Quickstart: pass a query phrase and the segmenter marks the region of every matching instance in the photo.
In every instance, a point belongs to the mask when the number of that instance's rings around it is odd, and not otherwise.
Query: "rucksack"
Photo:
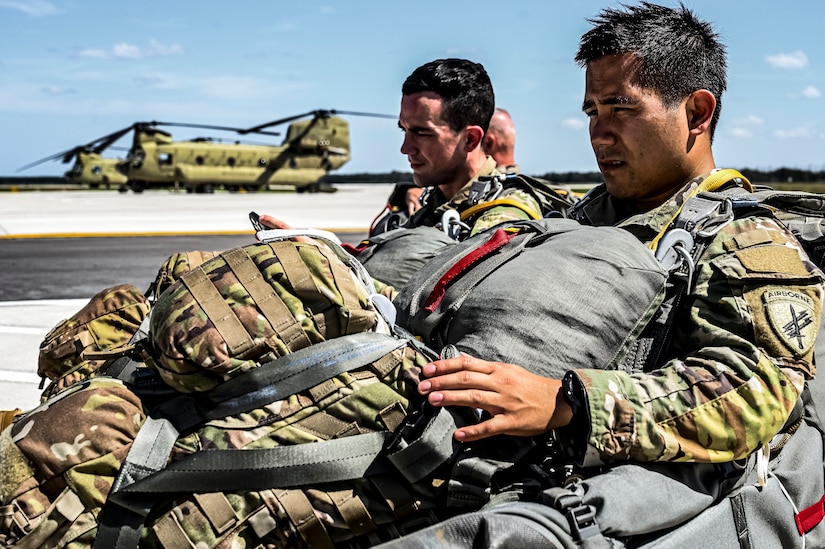
[[[154,280],[146,291],[144,292],[148,300],[153,301],[170,286],[184,274],[193,268],[218,255],[219,251],[206,251],[194,250],[196,251],[178,252],[171,255],[161,264]]]
[[[329,546],[334,542],[371,544],[435,522],[463,504],[454,497],[450,470],[458,449],[451,436],[456,424],[477,420],[471,410],[441,411],[426,406],[416,390],[419,368],[437,356],[410,336],[389,330],[391,324],[362,267],[345,253],[315,244],[279,241],[230,250],[190,271],[161,294],[152,309],[146,338],[131,343],[142,351],[119,358],[111,368],[119,377],[98,376],[73,384],[19,419],[0,436],[0,498],[3,508],[0,537],[8,546],[53,546],[96,547],[172,546],[270,543],[280,547]]]
[[[148,314],[150,306],[145,295],[131,284],[121,284],[102,290],[94,295],[85,306],[69,318],[62,321],[49,331],[40,345],[38,357],[38,374],[44,379],[52,381],[41,396],[45,399],[71,384],[105,371],[113,360],[106,357],[94,357],[95,352],[106,351],[128,343]]]

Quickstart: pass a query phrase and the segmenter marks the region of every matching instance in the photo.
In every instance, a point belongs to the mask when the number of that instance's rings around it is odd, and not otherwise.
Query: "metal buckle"
[[[447,210],[442,215],[440,224],[442,231],[446,233],[451,239],[458,240],[463,230],[469,231],[471,228],[460,220],[460,214],[455,210]]]
[[[721,228],[734,219],[733,201],[729,196],[721,200],[717,199],[708,199],[697,196],[690,199],[685,203],[677,221],[677,228],[686,229],[691,235],[702,237],[709,237],[715,235]]]

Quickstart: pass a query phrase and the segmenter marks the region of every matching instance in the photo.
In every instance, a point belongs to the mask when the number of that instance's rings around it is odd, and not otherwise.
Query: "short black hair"
[[[465,59],[447,58],[432,61],[421,66],[414,70],[402,85],[402,95],[406,96],[427,91],[434,92],[442,98],[443,102],[442,116],[452,130],[458,131],[469,125],[481,126],[486,134],[495,106],[495,98],[491,81],[483,65]]]
[[[709,130],[712,138],[722,107],[722,95],[727,86],[727,63],[726,48],[711,23],[701,20],[681,3],[678,8],[670,8],[643,1],[637,6],[621,5],[625,9],[606,8],[589,21],[594,27],[582,36],[575,58],[578,65],[583,68],[591,61],[613,54],[632,54],[638,62],[634,84],[656,91],[666,106],[672,107],[696,90],[706,89],[715,95],[717,104]]]

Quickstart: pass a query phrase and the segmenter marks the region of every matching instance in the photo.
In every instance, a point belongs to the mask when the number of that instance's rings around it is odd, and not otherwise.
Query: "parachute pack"
[[[539,219],[546,216],[565,216],[568,209],[576,202],[573,192],[544,180],[521,174],[509,173],[480,177],[472,183],[467,200],[458,209],[445,212],[436,227],[422,226],[411,228],[402,195],[407,186],[398,185],[391,196],[387,214],[373,223],[368,238],[358,246],[349,248],[364,265],[373,277],[398,289],[404,286],[412,275],[438,252],[458,241],[465,240],[469,235],[473,220],[488,210],[504,205],[522,208],[521,202],[499,197],[504,190],[518,189],[532,196],[539,203],[540,211],[525,211],[531,219]]]

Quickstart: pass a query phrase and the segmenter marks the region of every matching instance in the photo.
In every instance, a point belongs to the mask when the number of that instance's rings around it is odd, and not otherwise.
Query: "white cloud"
[[[17,1],[9,0],[0,0],[0,8],[13,9],[35,17],[53,15],[61,12],[52,3],[42,0]]]
[[[561,126],[570,129],[578,130],[585,127],[585,121],[579,118],[568,118],[563,120]]]
[[[137,59],[144,56],[139,46],[137,46],[125,43],[120,43],[113,46],[111,53],[112,57],[121,59],[125,58],[130,59]]]
[[[776,130],[773,134],[780,139],[801,139],[815,137],[815,132],[809,127],[799,127],[795,128]]]
[[[165,45],[152,38],[148,47],[146,48],[124,42],[116,44],[109,50],[94,48],[85,49],[80,51],[78,56],[96,59],[138,59],[150,57],[177,55],[183,54],[184,50],[179,44],[175,44]]]
[[[753,114],[740,118],[735,121],[736,124],[745,125],[760,125],[764,123],[763,119]]]
[[[774,68],[793,70],[802,69],[808,65],[808,59],[804,52],[798,50],[790,54],[784,53],[769,56],[765,58],[765,61]]]
[[[822,95],[820,90],[814,86],[807,86],[802,92],[803,97],[810,98],[818,98]]]
[[[734,137],[741,138],[752,138],[752,133],[748,130],[744,128],[739,127],[737,128],[732,128],[729,133]]]
[[[323,6],[320,8],[320,12],[324,15],[330,15],[336,13],[336,9],[332,6]]]
[[[76,90],[69,88],[64,88],[59,86],[55,86],[45,86],[41,89],[45,94],[57,96],[76,93]]]

